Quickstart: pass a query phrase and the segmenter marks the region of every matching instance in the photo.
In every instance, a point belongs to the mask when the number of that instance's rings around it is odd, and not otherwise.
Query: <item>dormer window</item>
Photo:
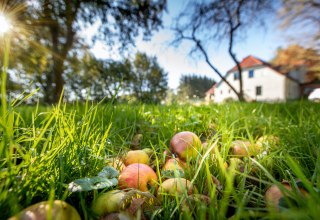
[[[253,78],[254,76],[254,70],[249,70],[248,74],[248,78]]]
[[[234,80],[240,79],[239,78],[239,74],[240,73],[236,72],[234,74]]]

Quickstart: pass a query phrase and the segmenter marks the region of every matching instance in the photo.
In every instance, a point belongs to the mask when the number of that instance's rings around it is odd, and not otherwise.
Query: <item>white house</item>
[[[269,64],[253,56],[249,56],[241,60],[243,88],[245,99],[251,101],[283,101],[296,99],[300,97],[300,84],[305,82],[304,74],[304,70],[297,70],[291,73],[283,74]],[[207,93],[207,99],[211,94],[211,97],[217,104],[227,100],[238,100],[237,96],[233,90],[223,81],[221,81],[214,85],[210,92]],[[227,72],[225,77],[230,84],[239,92],[239,74],[238,69],[236,66]]]

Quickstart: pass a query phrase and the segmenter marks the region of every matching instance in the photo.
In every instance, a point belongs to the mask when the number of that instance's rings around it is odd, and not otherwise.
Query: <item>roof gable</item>
[[[246,57],[240,62],[240,67],[244,69],[246,68],[250,68],[263,65],[267,65],[267,63],[251,55],[250,55]],[[228,71],[227,70],[227,74],[229,72],[233,72],[238,70],[238,68],[239,67],[235,66],[233,68]]]

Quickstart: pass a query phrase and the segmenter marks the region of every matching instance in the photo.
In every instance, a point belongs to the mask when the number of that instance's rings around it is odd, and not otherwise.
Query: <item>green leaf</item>
[[[72,192],[89,191],[93,190],[106,188],[114,186],[118,184],[118,180],[117,178],[119,174],[118,171],[111,167],[104,167],[102,171],[100,172],[99,172],[98,176],[90,177],[79,179],[74,180],[73,182],[69,183],[68,188],[69,191]]]
[[[99,178],[100,177],[111,178],[117,178],[119,176],[119,172],[117,170],[110,166],[107,166],[103,168],[101,172],[98,173]]]

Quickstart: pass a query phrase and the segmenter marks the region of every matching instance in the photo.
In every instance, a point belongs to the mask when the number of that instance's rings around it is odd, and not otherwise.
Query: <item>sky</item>
[[[154,34],[150,41],[143,41],[139,38],[136,42],[135,51],[144,52],[150,56],[156,56],[159,64],[168,74],[168,82],[169,88],[176,89],[179,84],[179,80],[182,74],[194,74],[206,76],[212,78],[216,81],[220,81],[219,77],[215,74],[205,62],[204,58],[200,54],[190,55],[191,44],[187,42],[182,43],[179,47],[174,47],[170,44],[174,38],[174,33],[170,29],[172,22],[177,15],[184,9],[186,0],[168,0],[167,12],[163,15],[164,28]],[[256,27],[249,29],[245,37],[235,42],[235,53],[239,61],[249,55],[255,56],[267,62],[274,57],[278,47],[284,47],[288,45],[288,38],[276,23],[274,18],[265,21],[267,26],[263,28]],[[235,65],[228,53],[227,48],[227,42],[216,44],[213,42],[208,51],[210,59],[219,70],[224,74]],[[111,58],[116,59],[120,58],[116,51],[112,51],[102,43],[98,41],[92,50],[96,57],[108,59]]]

